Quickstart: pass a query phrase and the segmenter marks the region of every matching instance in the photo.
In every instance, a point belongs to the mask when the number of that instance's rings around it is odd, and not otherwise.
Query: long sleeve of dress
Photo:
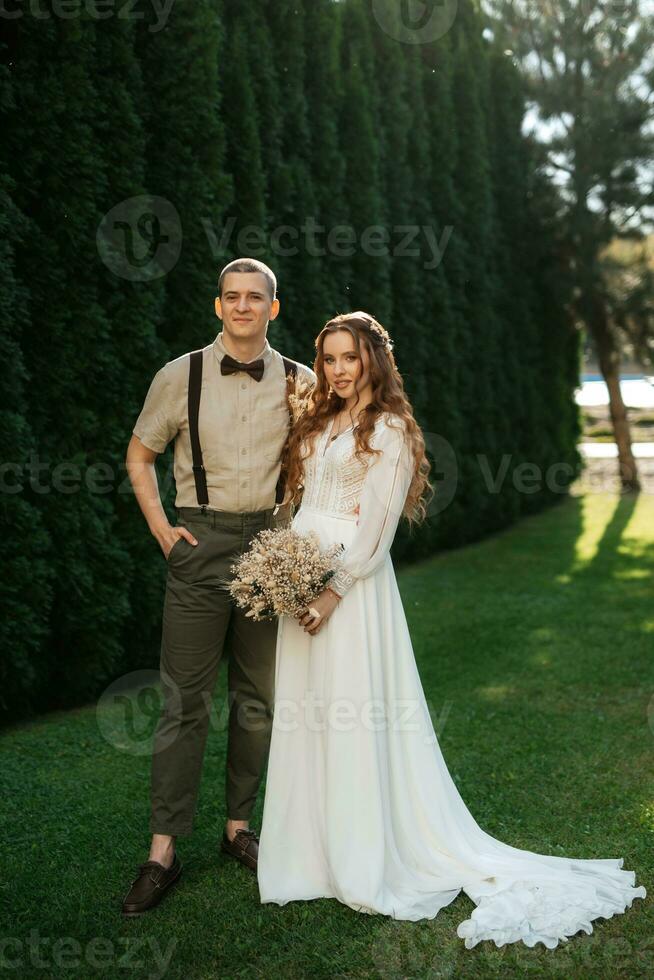
[[[384,423],[371,439],[371,447],[382,450],[382,456],[372,456],[360,495],[358,524],[354,539],[338,559],[337,570],[328,585],[342,597],[357,579],[369,576],[381,565],[390,550],[404,506],[413,475],[413,458],[402,428],[397,428],[401,423],[399,419],[391,425]]]

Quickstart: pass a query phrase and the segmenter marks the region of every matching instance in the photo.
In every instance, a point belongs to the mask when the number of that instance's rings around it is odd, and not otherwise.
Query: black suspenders
[[[188,394],[188,411],[189,431],[192,454],[192,466],[198,502],[204,509],[209,502],[206,479],[206,472],[203,465],[198,426],[203,364],[203,349],[190,352]],[[297,375],[297,363],[282,356],[284,367],[285,375],[291,374],[294,379]],[[277,483],[275,503],[279,504],[283,500],[285,487],[281,474]]]
[[[199,437],[198,425],[203,363],[203,350],[197,350],[190,353],[188,396],[188,411],[189,431],[192,453],[192,466],[195,482],[197,499],[200,505],[205,506],[209,503],[206,479],[206,475],[202,460],[202,452]]]

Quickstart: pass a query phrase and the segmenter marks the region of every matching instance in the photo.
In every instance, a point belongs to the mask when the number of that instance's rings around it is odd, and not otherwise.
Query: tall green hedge
[[[395,558],[415,558],[471,541],[559,500],[578,471],[577,338],[566,311],[571,287],[557,261],[557,191],[545,180],[538,147],[520,133],[525,97],[512,60],[484,40],[480,16],[471,0],[461,2],[453,27],[429,43],[400,43],[370,0],[197,0],[173,4],[166,25],[158,23],[151,4],[139,0],[131,17],[91,18],[83,7],[75,18],[22,16],[6,22],[2,55],[0,191],[2,225],[0,335],[5,368],[0,433],[3,452],[2,535],[4,599],[0,661],[0,709],[7,720],[92,699],[119,673],[157,664],[165,565],[131,493],[124,466],[125,449],[151,378],[166,360],[211,341],[220,327],[212,309],[218,270],[236,254],[257,254],[278,272],[282,312],[269,331],[270,342],[284,353],[312,364],[314,338],[329,315],[361,307],[378,316],[395,339],[397,360],[432,455],[436,496],[427,522],[411,537],[403,527],[393,548]],[[134,232],[140,213],[171,209],[179,253],[141,274],[126,275],[97,237],[106,215],[118,206],[134,220],[123,241],[137,271],[145,265]],[[160,481],[172,519],[171,446],[159,461]],[[525,490],[518,467],[528,466],[538,474]],[[569,468],[547,484],[548,468],[563,463]],[[171,232],[165,220],[154,236]]]

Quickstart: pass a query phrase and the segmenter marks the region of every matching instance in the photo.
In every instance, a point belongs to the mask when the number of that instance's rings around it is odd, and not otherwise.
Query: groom
[[[214,687],[223,650],[229,651],[229,713],[226,782],[227,819],[220,848],[256,872],[258,836],[248,827],[268,752],[271,732],[277,620],[255,621],[234,604],[222,583],[230,577],[230,567],[260,530],[288,522],[290,507],[276,508],[283,495],[279,462],[289,427],[286,380],[288,372],[313,386],[317,379],[311,368],[284,358],[266,341],[267,324],[277,317],[276,279],[270,268],[257,260],[242,258],[229,263],[220,274],[215,309],[224,327],[210,346],[167,362],[154,376],[127,450],[127,469],[142,512],[168,563],[163,615],[160,669],[164,703],[154,740],[151,779],[150,853],[122,903],[123,915],[138,915],[157,904],[182,872],[175,846],[176,836],[192,833]],[[161,503],[154,462],[174,438],[177,526],[170,525]]]

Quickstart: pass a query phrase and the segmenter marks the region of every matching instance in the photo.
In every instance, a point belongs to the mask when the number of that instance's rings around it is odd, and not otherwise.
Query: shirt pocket
[[[279,462],[290,428],[289,409],[283,407],[266,412],[261,430],[263,439],[262,452],[263,457],[270,462]]]
[[[238,466],[239,439],[238,434],[238,423],[234,420],[214,414],[212,422],[211,414],[201,427],[199,432],[202,452],[203,463],[205,467],[208,486],[215,489],[225,487],[233,478]],[[190,440],[189,435],[189,455],[191,455]]]

